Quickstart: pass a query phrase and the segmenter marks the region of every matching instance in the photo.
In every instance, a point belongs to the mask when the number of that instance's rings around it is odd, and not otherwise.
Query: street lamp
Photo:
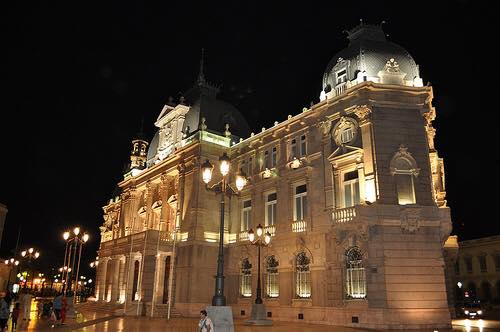
[[[19,265],[19,261],[14,258],[9,258],[11,259],[5,260],[4,264],[10,267],[9,272],[9,276],[7,282],[6,290],[8,291],[9,290],[11,275],[12,270],[14,267]]]
[[[211,186],[208,185],[212,178],[213,166],[208,159],[201,165],[202,178],[206,185],[207,190],[213,191],[217,194],[221,193],[220,208],[219,244],[217,264],[217,272],[215,284],[215,293],[212,299],[212,306],[226,306],[226,299],[224,295],[224,252],[223,254],[224,222],[225,196],[237,195],[243,188],[246,184],[247,181],[244,173],[240,171],[236,175],[235,184],[236,182],[236,190],[232,188],[228,182],[227,177],[230,171],[230,160],[227,154],[225,152],[219,159],[219,169],[222,176],[221,180]]]
[[[256,235],[252,228],[248,232],[248,238],[251,244],[258,247],[258,276],[257,281],[256,298],[255,303],[252,307],[251,319],[246,322],[246,324],[253,325],[271,325],[273,321],[266,319],[266,312],[265,307],[262,300],[261,279],[261,274],[260,270],[261,266],[261,247],[268,246],[271,241],[271,235],[268,230],[264,235],[264,230],[261,224],[259,224],[256,229]]]
[[[21,254],[22,257],[28,259],[28,264],[30,268],[32,277],[30,290],[31,289],[33,289],[34,277],[33,269],[31,265],[31,261],[37,259],[40,255],[41,254],[32,247],[30,248],[22,251]],[[26,280],[25,287],[26,289],[27,281],[27,277]]]
[[[70,279],[69,275],[71,271],[74,271],[76,261],[77,251],[78,249],[78,261],[76,270],[75,285],[75,294],[78,290],[78,278],[81,256],[82,249],[83,245],[89,240],[89,235],[86,233],[82,233],[80,227],[75,226],[72,231],[67,231],[63,232],[62,237],[66,241],[66,245],[64,261],[64,266],[60,270],[63,274],[63,280],[65,280],[64,293],[65,295],[68,289],[67,285],[69,284],[69,288],[71,289],[73,285],[72,278]]]

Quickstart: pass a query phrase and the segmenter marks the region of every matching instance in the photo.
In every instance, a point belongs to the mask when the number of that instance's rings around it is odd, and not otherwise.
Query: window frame
[[[252,220],[252,198],[242,199],[241,211],[241,215],[240,232],[247,231],[250,229]],[[246,201],[247,202],[251,202],[249,206],[245,206]],[[245,230],[245,223],[247,227]],[[245,218],[248,217],[248,220]]]
[[[277,213],[277,195],[276,191],[272,191],[274,192],[268,192],[265,196],[265,226],[269,226],[276,225]],[[272,212],[273,210],[272,217],[272,223],[268,222],[270,221],[269,216],[269,207],[272,207]],[[275,199],[271,201],[269,201],[269,197],[274,194],[275,195],[276,195]]]
[[[296,183],[293,187],[293,220],[294,222],[304,220],[307,218],[308,212],[308,198],[307,200],[308,192],[308,184],[304,182]],[[299,197],[301,204],[301,217],[299,220],[298,216],[298,213],[297,200]],[[297,193],[297,189],[302,186],[305,186],[306,189],[305,192]],[[305,202],[305,210],[304,207],[304,200]]]

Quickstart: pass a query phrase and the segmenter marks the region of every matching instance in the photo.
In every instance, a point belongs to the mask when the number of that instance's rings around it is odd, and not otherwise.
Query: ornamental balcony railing
[[[160,231],[160,241],[163,242],[173,242],[174,238],[174,231]]]
[[[248,231],[243,231],[239,233],[238,237],[239,241],[244,241],[248,240]]]
[[[332,219],[334,223],[346,223],[352,221],[356,216],[356,212],[355,205],[351,207],[343,208],[339,209],[335,209],[332,213]]]
[[[292,222],[292,232],[298,233],[299,232],[305,232],[307,229],[307,221],[305,220],[300,220]]]
[[[347,89],[347,82],[342,82],[344,83],[337,84],[335,87],[336,96],[343,94]]]
[[[275,225],[268,225],[270,226],[265,226],[263,232],[265,235],[268,231],[271,235],[271,236],[275,236]]]

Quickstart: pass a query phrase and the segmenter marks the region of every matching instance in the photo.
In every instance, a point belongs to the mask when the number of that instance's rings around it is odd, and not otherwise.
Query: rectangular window
[[[360,203],[360,195],[359,186],[358,171],[347,172],[349,173],[344,174],[344,186],[343,184],[344,192],[344,207],[350,207]]]
[[[365,270],[361,262],[354,263],[349,263],[347,269],[347,294],[349,298],[359,299],[366,297],[366,283]]]
[[[264,152],[263,169],[269,168],[268,169],[272,167],[270,165],[269,152],[267,151]]]
[[[247,168],[245,171],[246,175],[251,176],[253,173],[253,158],[251,157],[249,157],[246,164]]]
[[[277,269],[272,269],[274,270],[269,270],[267,271],[266,280],[266,292],[267,296],[271,298],[275,298],[279,297],[279,281],[278,279],[279,277]]]
[[[292,160],[295,158],[293,157],[298,157],[297,148],[297,143],[295,138],[291,140],[290,151],[290,159]]]
[[[496,255],[495,258],[495,265],[496,271],[500,271],[500,255]]]
[[[343,83],[347,81],[347,74],[345,69],[341,70],[336,73],[337,84]]]
[[[276,167],[277,163],[277,147],[273,147],[272,149],[271,162],[271,168]]]
[[[241,222],[241,230],[239,231],[244,231],[249,230],[251,223],[251,210],[252,212],[251,200],[247,200],[243,201],[242,215]]]
[[[298,269],[296,273],[296,293],[299,298],[310,298],[311,296],[311,284],[310,271],[309,269],[305,270],[302,270]]]
[[[472,264],[472,257],[466,257],[465,260],[467,271],[468,273],[472,273],[473,269]]]
[[[481,272],[487,272],[487,268],[486,257],[485,255],[482,255],[478,257],[480,268]]]
[[[415,198],[414,189],[413,176],[410,174],[395,174],[395,178],[398,197],[398,202],[400,205],[415,204],[416,202]]]
[[[306,135],[302,135],[300,138],[300,150],[301,156],[306,156],[307,154],[307,140]]]
[[[277,195],[276,193],[272,193],[267,195],[266,205],[265,222],[265,226],[268,226],[275,225],[276,221],[277,200]]]
[[[307,188],[306,184],[304,184],[296,187],[295,186],[294,205],[294,221],[297,221],[304,220],[307,214]]]

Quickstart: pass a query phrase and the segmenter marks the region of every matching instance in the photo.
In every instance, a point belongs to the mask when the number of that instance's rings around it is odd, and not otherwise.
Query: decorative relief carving
[[[354,118],[348,117],[341,117],[340,119],[334,127],[332,131],[332,138],[337,146],[342,146],[352,142],[356,139],[359,128],[358,122]]]
[[[411,207],[405,207],[400,209],[401,228],[403,233],[409,234],[413,234],[417,232],[420,226],[420,220],[421,208]]]
[[[355,106],[354,112],[360,121],[362,123],[367,122],[365,121],[369,120],[370,115],[372,112],[371,108],[366,105]]]
[[[397,172],[402,170],[410,172],[413,176],[418,176],[421,169],[417,167],[416,161],[406,147],[402,143],[396,153],[395,153],[390,162],[390,169],[391,175],[395,175]],[[409,164],[409,168],[404,165],[400,165],[402,160]]]

